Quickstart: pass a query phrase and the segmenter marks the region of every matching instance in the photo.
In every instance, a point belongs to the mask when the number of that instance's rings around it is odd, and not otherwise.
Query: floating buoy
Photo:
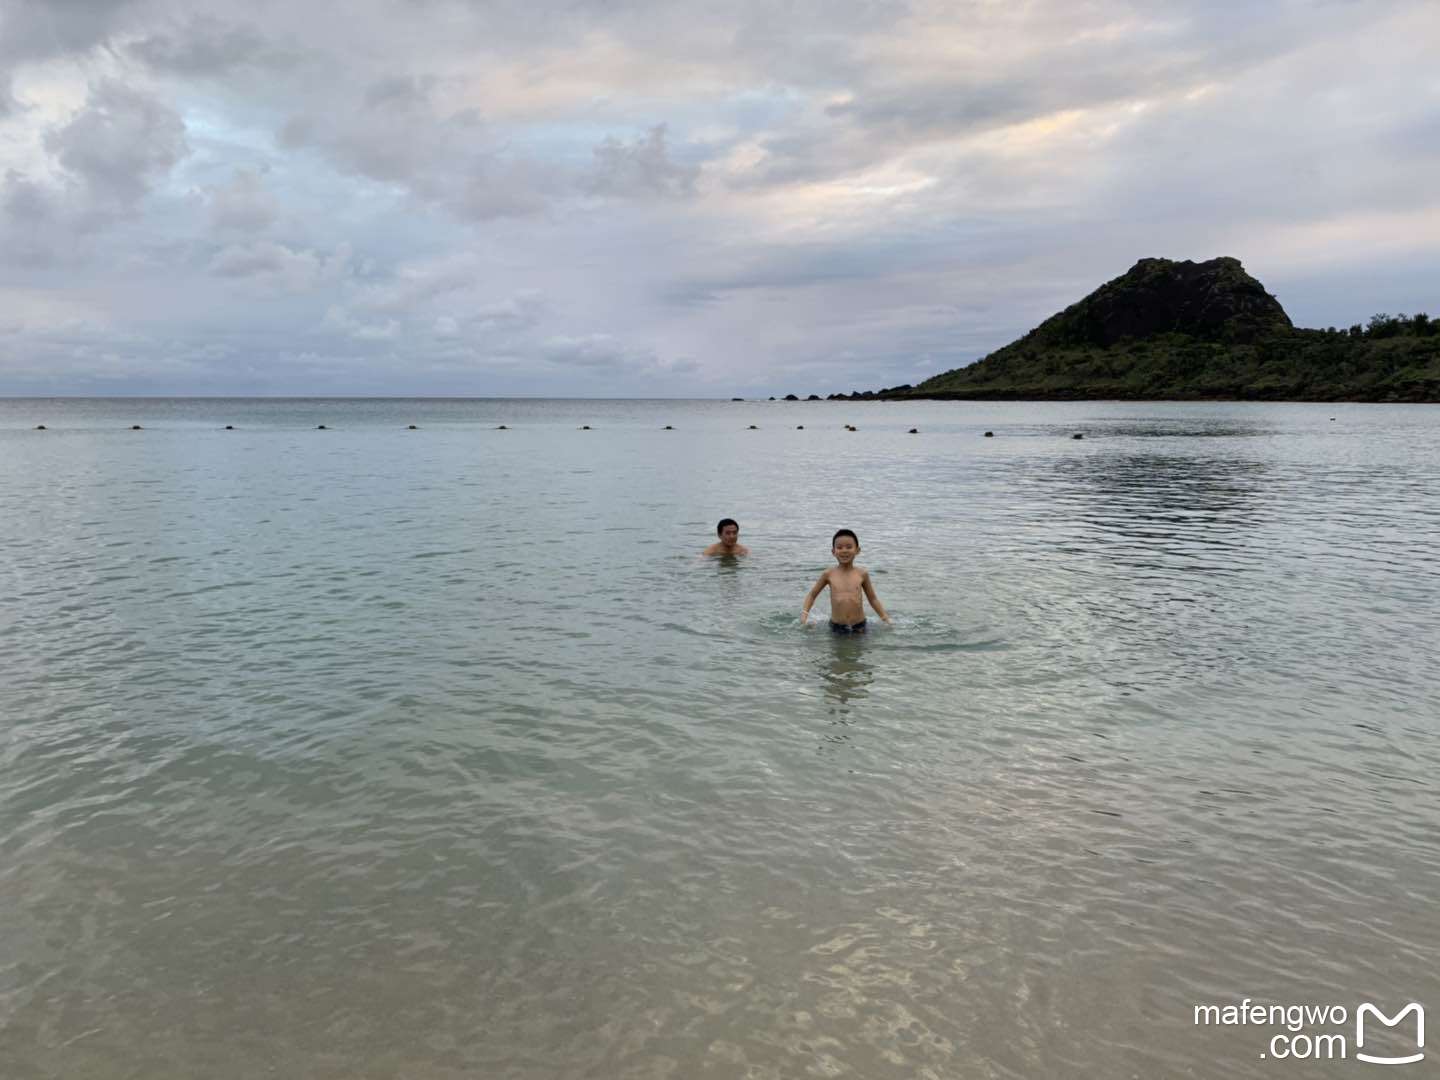
[[[752,424],[748,426],[748,430],[758,430],[758,429],[757,425]]]
[[[994,432],[988,430],[984,432],[984,437],[990,438],[994,436]]]
[[[322,424],[317,425],[317,430],[327,430],[326,425]]]
[[[501,423],[495,430],[508,430],[507,426]]]
[[[131,426],[131,430],[144,430],[140,425],[136,424]]]
[[[581,430],[585,430],[587,431],[592,429],[589,425],[581,425],[583,426],[579,429]]]
[[[1083,434],[1077,433],[1072,435],[1072,440],[1080,440],[1084,438]]]
[[[914,434],[919,433],[917,428],[911,428],[907,433]]]
[[[671,425],[665,425],[664,429],[662,430],[673,430],[673,426]]]
[[[411,424],[412,425],[408,425],[408,430],[418,430],[417,425]]]
[[[225,430],[234,430],[234,429],[233,425],[225,425]]]
[[[797,430],[804,430],[804,425],[797,425],[796,431]]]
[[[36,430],[47,430],[46,425],[42,424],[36,426]]]

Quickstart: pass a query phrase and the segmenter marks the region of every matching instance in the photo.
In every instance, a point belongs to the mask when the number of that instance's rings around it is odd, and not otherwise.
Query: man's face
[[[719,536],[722,544],[727,547],[734,546],[738,539],[739,529],[738,525],[731,524],[723,527],[720,531]]]

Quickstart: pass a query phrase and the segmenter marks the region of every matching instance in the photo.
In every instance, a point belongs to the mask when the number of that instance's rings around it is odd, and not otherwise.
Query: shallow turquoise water
[[[1440,581],[1440,407],[1089,403],[889,404],[728,402],[27,400],[0,405],[0,1077],[1269,1076],[1265,1032],[1196,1028],[1191,1007],[1210,1001],[1440,1003],[1437,609]],[[850,640],[797,626],[798,608],[840,525],[852,527],[897,628]],[[738,518],[754,555],[737,565],[696,558],[722,514]]]

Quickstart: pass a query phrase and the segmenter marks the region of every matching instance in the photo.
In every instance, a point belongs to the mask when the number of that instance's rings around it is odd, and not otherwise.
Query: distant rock
[[[935,376],[915,386],[890,387],[873,396],[889,399],[923,398],[1064,400],[1083,399],[1175,399],[1440,401],[1440,322],[1425,315],[1375,315],[1365,327],[1296,329],[1277,299],[1232,256],[1200,262],[1147,258],[1014,341],[971,364]]]
[[[788,401],[797,401],[800,399],[794,394],[786,394],[783,400]],[[770,400],[774,400],[773,398]]]
[[[1291,330],[1293,324],[1278,301],[1232,257],[1220,257],[1200,263],[1153,258],[1142,258],[1125,274],[1100,287],[1084,299],[1045,321],[1022,340],[1033,345],[1110,347],[1128,338],[1137,340],[1175,332],[1206,341],[1245,343],[1274,332]]]

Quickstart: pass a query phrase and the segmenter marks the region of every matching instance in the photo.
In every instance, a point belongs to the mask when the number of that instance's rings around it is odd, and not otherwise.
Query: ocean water
[[[1440,1006],[1440,689],[1440,407],[1359,405],[97,399],[0,401],[0,1078],[171,1078],[1214,1077],[1354,1074],[1358,1004]],[[851,527],[896,626],[853,639],[798,625],[799,608],[839,526]],[[1195,1005],[1252,1002],[1345,1006],[1347,1023],[1304,1031],[1345,1035],[1346,1061],[1277,1062],[1285,1026],[1195,1024]],[[738,518],[753,555],[740,561],[697,559],[721,515]],[[1402,1052],[1405,1035],[1371,1027],[1365,1050]]]

